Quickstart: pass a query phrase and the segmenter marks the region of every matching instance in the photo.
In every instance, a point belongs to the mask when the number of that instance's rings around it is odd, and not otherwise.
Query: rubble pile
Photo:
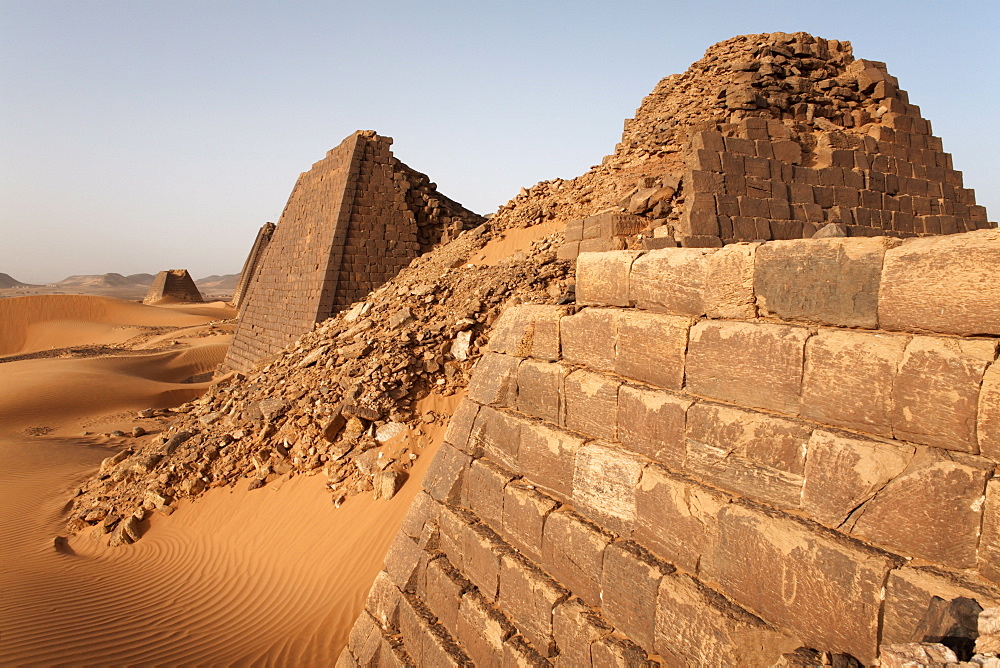
[[[171,513],[175,502],[249,477],[251,490],[282,477],[308,472],[324,473],[335,506],[349,496],[365,491],[389,499],[405,480],[406,471],[421,454],[397,438],[406,431],[421,435],[429,422],[446,423],[448,415],[416,415],[413,404],[433,391],[447,396],[465,388],[489,326],[505,307],[519,303],[553,303],[570,299],[569,265],[554,258],[560,236],[552,234],[495,266],[477,266],[466,262],[494,236],[488,223],[460,234],[454,241],[416,259],[395,278],[349,309],[323,322],[284,351],[246,375],[234,374],[197,400],[174,409],[146,410],[139,414],[153,433],[156,420],[174,419],[163,431],[146,436],[142,421],[125,448],[102,463],[99,473],[80,488],[72,502],[68,529],[75,532],[96,525],[109,534],[112,546],[138,540],[142,521],[152,512]]]

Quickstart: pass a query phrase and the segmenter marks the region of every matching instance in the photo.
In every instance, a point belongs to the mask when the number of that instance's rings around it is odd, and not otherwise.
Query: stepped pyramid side
[[[246,291],[235,336],[224,366],[241,371],[249,370],[257,362],[280,351],[316,324],[368,294],[410,263],[413,258],[460,231],[481,222],[480,217],[439,193],[426,176],[404,165],[390,153],[391,139],[368,130],[353,133],[299,178]]]
[[[186,269],[182,269],[162,271],[158,273],[150,287],[143,301],[144,304],[154,304],[164,299],[168,299],[186,302],[202,302],[203,299],[196,285]]]
[[[231,305],[238,309],[241,307],[248,287],[271,239],[275,228],[274,223],[268,222],[260,228],[242,269],[239,280],[231,301]]]

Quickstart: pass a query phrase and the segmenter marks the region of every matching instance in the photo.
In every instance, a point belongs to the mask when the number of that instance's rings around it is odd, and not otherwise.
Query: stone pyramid
[[[201,294],[187,270],[181,269],[159,271],[142,303],[147,304],[154,304],[165,299],[176,301],[199,303],[203,301]]]

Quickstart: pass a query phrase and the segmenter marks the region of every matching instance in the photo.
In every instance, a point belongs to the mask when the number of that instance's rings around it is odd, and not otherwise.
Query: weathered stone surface
[[[494,407],[516,408],[517,392],[517,371],[521,358],[495,353],[486,353],[480,359],[468,387],[468,398],[482,405]]]
[[[499,668],[502,664],[502,649],[504,642],[516,631],[510,622],[474,589],[465,593],[461,598],[457,625],[447,627],[454,628],[457,639],[476,666],[491,666]]]
[[[977,454],[976,419],[980,388],[986,368],[996,358],[997,344],[995,340],[969,340],[916,336],[907,345],[892,391],[892,409],[891,414],[894,438]]]
[[[401,594],[389,575],[384,571],[380,571],[376,576],[368,595],[365,608],[383,629],[393,633],[398,627],[398,611]]]
[[[471,454],[469,446],[469,439],[474,423],[479,411],[479,404],[465,397],[459,404],[450,418],[443,440],[457,448]]]
[[[629,287],[629,300],[639,308],[686,316],[701,316],[705,311],[706,276],[709,256],[716,251],[706,248],[667,248],[648,252],[633,262]]]
[[[892,479],[864,505],[853,519],[852,533],[904,555],[917,557],[956,568],[975,568],[986,480],[991,474],[992,466],[987,466],[983,460],[921,448],[906,471]]]
[[[407,473],[402,471],[387,470],[389,471],[379,471],[373,477],[373,494],[375,499],[383,499],[387,500],[393,498],[403,485],[408,477]]]
[[[576,299],[579,305],[629,306],[629,275],[633,262],[642,253],[633,251],[615,251],[599,253],[581,253],[577,259],[577,276]]]
[[[805,482],[802,498],[802,509],[812,518],[832,528],[838,528],[849,522],[853,513],[884,488],[887,483],[901,474],[914,457],[916,449],[904,444],[889,444],[816,429],[808,441]]]
[[[905,644],[883,644],[880,648],[880,665],[884,668],[910,668],[915,666],[928,667],[944,666],[957,664],[958,658],[954,651],[940,643],[907,643]]]
[[[684,361],[691,321],[687,318],[636,311],[624,312],[619,322],[614,370],[616,374],[668,389],[678,390],[682,387],[684,379]]]
[[[663,577],[675,570],[670,566],[661,562],[637,545],[629,542],[614,542],[605,551],[602,579],[603,601],[602,614],[608,622],[648,652],[653,653],[658,590]]]
[[[469,438],[470,450],[476,456],[485,455],[504,468],[515,473],[519,473],[519,452],[521,437],[522,419],[505,412],[483,407],[478,413]]]
[[[593,437],[614,440],[617,435],[617,395],[621,382],[613,378],[581,369],[568,375],[564,383],[565,390],[564,397],[565,408],[564,415],[564,424],[567,428]]]
[[[882,636],[882,643],[943,642],[953,649],[971,652],[977,633],[977,618],[981,610],[997,604],[1000,592],[993,592],[942,571],[906,567],[892,571],[886,583],[885,607]]]
[[[887,555],[817,531],[789,518],[737,504],[728,504],[719,514],[719,540],[714,561],[715,578],[728,597],[769,623],[797,635],[806,646],[847,653],[866,663],[872,662],[876,654],[880,595],[885,576],[894,563]]]
[[[531,360],[524,360],[518,368],[517,377],[518,385],[517,408],[520,412],[555,423],[559,422],[563,382],[569,370],[561,364]]]
[[[691,328],[689,347],[686,362],[686,386],[691,392],[753,408],[765,408],[792,415],[798,414],[799,410],[804,346],[810,332],[806,328],[774,324],[702,321]]]
[[[688,410],[684,469],[693,476],[714,485],[780,506],[795,508],[800,502],[805,462],[805,446],[812,428],[800,422],[710,403],[700,402]]]
[[[463,593],[470,588],[470,584],[450,563],[446,558],[439,558],[428,562],[426,569],[426,584],[423,597],[428,607],[442,625],[449,629],[456,629],[458,625],[459,608]]]
[[[645,468],[635,494],[636,518],[632,539],[667,561],[693,574],[712,570],[708,562],[714,557],[718,513],[731,500],[727,496],[674,474],[656,465],[650,465]]]
[[[425,491],[421,490],[415,496],[401,524],[400,531],[415,539],[421,536],[425,526],[436,526],[439,509],[439,504]]]
[[[517,629],[539,653],[545,656],[552,656],[555,652],[555,645],[552,628],[553,610],[555,606],[569,597],[569,592],[561,587],[521,556],[512,553],[504,555],[500,577],[500,605],[507,613]]]
[[[611,633],[612,628],[608,625],[586,605],[578,599],[570,599],[557,606],[553,613],[553,635],[560,652],[553,660],[554,664],[561,668],[571,668],[588,667],[594,665],[591,654],[592,644]]]
[[[464,539],[462,547],[464,551],[462,572],[478,588],[480,592],[490,600],[494,600],[497,595],[500,579],[501,559],[511,551],[492,531],[482,525],[474,525],[462,535]]]
[[[760,244],[730,244],[708,256],[703,303],[705,314],[710,318],[737,319],[753,319],[757,313],[753,288],[755,253]]]
[[[979,547],[978,564],[980,573],[985,577],[1000,584],[1000,479],[994,478],[987,484],[981,540]]]
[[[559,358],[559,321],[566,313],[566,307],[546,305],[524,304],[503,311],[491,330],[490,337],[485,349],[491,352],[503,353],[519,357],[530,357],[546,360],[555,360]]]
[[[601,575],[605,548],[613,538],[593,524],[581,518],[571,511],[560,509],[548,515],[544,528],[541,567],[589,605],[596,607],[601,606]]]
[[[424,489],[436,500],[451,503],[460,503],[465,476],[471,462],[471,457],[446,443],[442,443],[428,468],[423,481]]]
[[[561,499],[569,499],[572,495],[574,463],[576,453],[583,444],[585,439],[577,435],[542,423],[533,422],[523,424],[521,430],[521,443],[519,451],[519,460],[520,468],[531,482],[540,489]]]
[[[802,385],[802,415],[820,422],[883,436],[892,436],[890,415],[893,384],[909,337],[876,333],[823,329],[807,341],[805,355],[805,368]]]
[[[362,611],[351,631],[349,637],[348,648],[353,655],[362,665],[366,665],[376,657],[379,647],[379,641],[382,635],[374,618],[366,611]]]
[[[880,327],[894,330],[938,332],[962,335],[988,334],[995,336],[1000,335],[1000,282],[995,280],[1000,261],[1000,230],[981,230],[965,234],[911,239],[886,253],[879,299]]]
[[[475,516],[471,513],[462,509],[446,505],[439,505],[438,523],[439,529],[439,547],[455,567],[465,573],[465,557],[464,546],[468,540],[467,534],[471,531]]]
[[[683,469],[685,455],[685,434],[686,414],[693,401],[685,397],[658,390],[651,390],[629,385],[622,385],[619,390],[618,405],[618,437],[622,444],[634,451],[677,470]]]
[[[385,557],[385,571],[397,588],[401,591],[411,590],[415,584],[415,575],[423,552],[417,542],[402,532],[398,532]]]
[[[510,638],[504,643],[502,657],[502,664],[504,668],[548,668],[552,665],[550,661],[537,652],[522,636],[516,635]]]
[[[990,607],[982,611],[979,616],[978,623],[978,630],[979,636],[976,641],[975,650],[977,654],[1000,656],[1000,607]]]
[[[547,517],[557,505],[556,501],[537,491],[530,485],[521,481],[510,483],[505,487],[502,529],[501,534],[509,544],[519,550],[526,556],[535,561],[541,558],[543,529]]]
[[[625,537],[630,535],[635,519],[635,491],[645,464],[643,460],[623,449],[604,442],[595,441],[584,445],[577,452],[574,474],[573,502],[578,512],[605,528]]]
[[[485,523],[498,532],[502,526],[504,494],[504,490],[508,483],[514,478],[513,474],[484,458],[473,460],[466,476],[464,497],[466,506],[470,509]]]
[[[887,250],[900,244],[899,240],[887,237],[864,238],[776,241],[764,244],[757,250],[754,268],[754,290],[760,315],[784,319],[850,327],[876,328],[878,324],[877,304],[883,257]]]
[[[664,577],[659,588],[655,624],[655,649],[672,665],[723,666],[774,666],[784,652],[794,650],[798,643],[766,625],[763,621],[735,605],[689,576],[677,573]]]
[[[591,647],[592,665],[611,668],[644,668],[648,665],[646,654],[641,647],[627,638],[612,633],[593,642]]]
[[[979,398],[977,429],[977,434],[981,455],[1000,463],[1000,362],[994,362],[985,372]]]
[[[562,353],[562,358],[568,362],[585,366],[594,370],[611,371],[615,368],[616,343],[618,339],[618,327],[623,315],[621,310],[598,308],[587,308],[562,320],[560,326]]]

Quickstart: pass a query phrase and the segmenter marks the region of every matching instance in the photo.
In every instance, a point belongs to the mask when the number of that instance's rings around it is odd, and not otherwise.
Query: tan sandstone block
[[[1000,230],[980,230],[968,233],[912,239],[886,253],[879,297],[879,312],[880,326],[886,329],[937,332],[964,335],[987,334],[1000,336],[1000,282],[996,278],[1000,264]]]
[[[618,337],[618,326],[623,314],[620,309],[586,308],[574,315],[563,318],[560,327],[561,335],[562,357],[565,361],[601,371],[613,371],[615,363],[615,348]]]
[[[593,665],[591,649],[592,644],[611,633],[612,628],[587,606],[577,599],[570,599],[557,606],[553,613],[553,631],[560,653],[553,661],[558,668],[588,668]]]
[[[547,517],[557,505],[556,501],[539,492],[526,483],[521,481],[508,484],[504,492],[503,518],[501,535],[514,547],[536,562],[541,557],[543,529]]]
[[[505,309],[493,326],[485,350],[521,357],[533,357],[537,359],[556,360],[559,356],[559,323],[561,318],[566,315],[568,309],[563,306],[539,305],[528,304]]]
[[[476,666],[490,666],[500,668],[503,644],[515,633],[514,627],[477,590],[470,590],[461,597],[457,623],[454,629],[455,636]]]
[[[591,647],[592,662],[593,667],[622,668],[635,668],[648,666],[646,654],[641,647],[629,639],[617,634],[612,634],[595,641]]]
[[[908,344],[893,386],[891,418],[894,438],[977,454],[976,420],[980,388],[986,368],[996,358],[997,340],[969,340],[914,336]]]
[[[496,353],[486,353],[480,359],[476,366],[468,387],[468,398],[482,405],[513,408],[516,406],[517,388],[517,370],[522,358]]]
[[[586,305],[629,306],[629,274],[633,261],[642,254],[635,251],[612,251],[599,253],[581,253],[577,259],[577,276],[576,299],[578,304]]]
[[[770,667],[777,664],[783,653],[793,651],[800,643],[780,633],[755,616],[735,605],[689,576],[678,573],[663,577],[658,594],[655,630],[655,645],[657,653],[663,656],[669,665]]]
[[[596,526],[567,509],[560,509],[549,514],[545,523],[541,567],[590,606],[601,607],[601,587],[600,576],[603,566],[604,551],[613,538]]]
[[[469,447],[469,437],[480,406],[469,398],[464,397],[449,420],[443,440],[457,448],[471,454]]]
[[[697,574],[703,569],[712,571],[708,563],[713,556],[718,532],[717,517],[722,508],[730,501],[730,497],[674,474],[656,465],[649,465],[643,470],[641,479],[635,493],[636,519],[632,536],[634,540],[657,555],[690,573]]]
[[[499,607],[504,610],[520,633],[543,656],[552,656],[555,652],[552,624],[552,611],[560,603],[569,597],[569,592],[563,588],[523,557],[514,553],[504,555],[500,579]]]
[[[706,270],[703,302],[705,314],[710,318],[739,319],[751,319],[757,316],[753,284],[755,257],[756,251],[760,244],[739,243],[727,245],[709,256]]]
[[[892,436],[892,430],[890,417],[892,389],[909,337],[876,333],[822,329],[806,343],[805,366],[802,389],[802,415],[820,422],[883,436]]]
[[[508,483],[514,478],[513,474],[485,458],[480,458],[473,461],[466,475],[464,497],[465,501],[463,505],[471,510],[485,523],[493,529],[499,531],[502,526],[504,494],[504,490]]]
[[[521,438],[522,420],[511,414],[484,406],[479,411],[475,419],[469,438],[469,452],[476,457],[485,455],[495,463],[516,474],[520,471],[518,463]]]
[[[743,505],[729,504],[719,514],[720,535],[715,561],[715,579],[728,597],[775,627],[784,629],[800,638],[805,646],[850,654],[865,663],[873,663],[877,651],[880,599],[884,578],[894,563],[888,555],[812,528],[788,517]]]
[[[459,609],[463,592],[469,588],[470,584],[450,563],[446,558],[442,557],[429,562],[427,566],[427,585],[424,595],[424,599],[431,612],[437,617],[439,622],[452,632],[458,627]]]
[[[635,261],[632,266],[629,287],[629,300],[639,308],[687,316],[700,316],[705,312],[704,298],[708,258],[716,250],[704,248],[668,248],[650,251]]]
[[[754,268],[754,290],[761,315],[784,319],[842,326],[874,328],[878,325],[877,304],[883,257],[887,250],[900,244],[899,240],[886,237],[870,238],[840,238],[776,241],[764,244],[757,250]]]
[[[979,400],[977,430],[977,435],[981,454],[995,461],[1000,463],[1000,362],[994,362],[984,374]]]
[[[660,583],[664,576],[676,570],[671,566],[660,561],[636,544],[625,541],[612,543],[605,552],[602,580],[602,616],[619,631],[641,646],[648,652],[653,653],[657,600]]]
[[[573,503],[578,512],[604,528],[626,538],[630,535],[635,519],[635,493],[645,462],[639,457],[611,444],[595,441],[584,445],[577,452],[574,473]]]
[[[636,452],[676,470],[683,469],[685,455],[685,434],[686,414],[693,401],[686,397],[659,390],[652,390],[623,384],[619,389],[618,408],[619,441],[625,446]]]
[[[565,378],[564,410],[564,423],[567,428],[593,437],[614,440],[617,434],[617,401],[618,389],[621,383],[613,378],[581,369],[572,373]]]
[[[994,478],[987,485],[984,507],[984,515],[981,540],[978,555],[978,567],[981,574],[988,579],[1000,584],[1000,478]]]
[[[636,311],[624,312],[619,320],[614,372],[620,375],[667,389],[679,390],[683,386],[684,374],[684,361],[691,319],[687,318]]]
[[[685,473],[708,483],[780,506],[796,508],[800,501],[805,463],[805,445],[812,431],[811,427],[801,422],[711,403],[701,402],[689,408],[687,417]]]
[[[451,503],[461,503],[464,477],[468,471],[471,461],[471,457],[463,452],[442,442],[424,477],[423,484],[425,491],[436,500]]]
[[[703,321],[692,327],[685,369],[687,389],[693,393],[734,403],[751,408],[765,408],[796,416],[799,411],[804,345],[811,332],[807,328],[775,324]]]
[[[563,381],[569,370],[560,364],[526,359],[518,366],[517,377],[518,388],[517,395],[517,409],[522,413],[555,423],[559,422]]]
[[[584,442],[583,438],[575,434],[538,422],[526,423],[522,424],[519,457],[520,470],[524,472],[528,480],[538,488],[561,499],[568,499],[572,496],[573,472],[576,453]]]

